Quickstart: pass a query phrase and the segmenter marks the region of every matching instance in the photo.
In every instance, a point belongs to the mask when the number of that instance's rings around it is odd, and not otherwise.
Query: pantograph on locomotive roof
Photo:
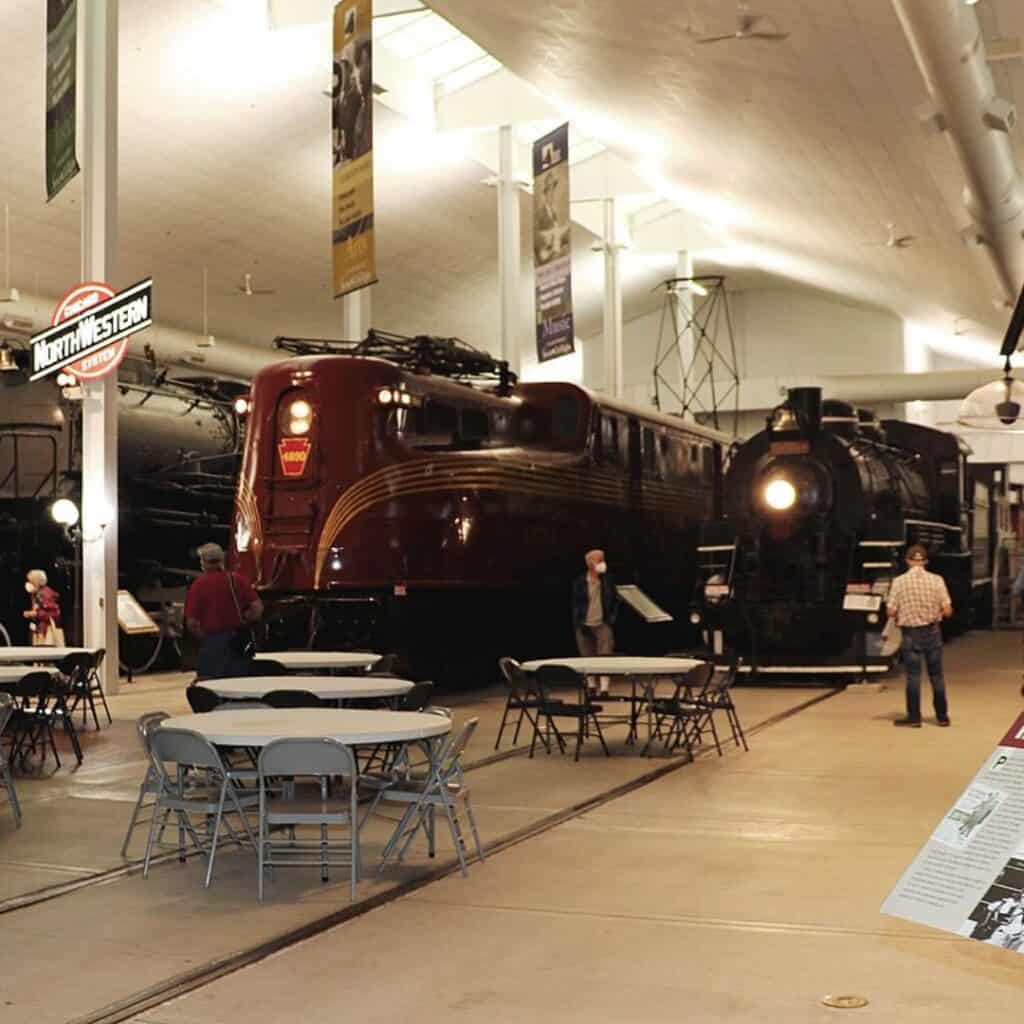
[[[302,356],[313,355],[333,355],[383,359],[415,373],[431,373],[477,387],[494,387],[499,396],[508,396],[518,379],[505,360],[499,360],[454,337],[447,338],[423,335],[411,337],[371,329],[366,338],[359,342],[329,339],[313,339],[279,336],[274,339],[274,347]]]

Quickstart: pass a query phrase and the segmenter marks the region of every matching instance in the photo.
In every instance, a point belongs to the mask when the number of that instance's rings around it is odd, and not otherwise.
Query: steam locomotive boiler
[[[588,548],[604,547],[618,583],[637,583],[688,629],[688,602],[693,588],[698,523],[715,515],[723,435],[646,410],[636,409],[564,383],[518,383],[505,365],[452,339],[403,339],[374,332],[361,344],[278,339],[295,357],[262,370],[254,379],[235,519],[233,559],[264,597],[273,645],[362,646],[404,653],[415,671],[450,683],[493,677],[498,655],[541,656],[572,649],[569,588]]]
[[[119,525],[119,583],[152,608],[183,600],[188,575],[198,570],[192,552],[199,543],[213,538],[227,544],[239,458],[240,428],[231,400],[247,386],[211,378],[174,379],[142,360],[131,360],[120,367],[118,409]],[[80,404],[49,380],[29,384],[22,369],[0,375],[4,408],[0,420],[0,620],[15,643],[26,642],[24,574],[29,568],[43,568],[60,594],[69,641],[75,636],[76,604],[80,585],[75,539],[53,520],[50,508],[59,496],[81,501]],[[137,668],[149,660],[140,649],[155,642],[141,637],[126,645],[124,653],[141,655],[127,662]]]
[[[693,616],[717,654],[741,655],[746,670],[755,673],[868,673],[887,669],[889,651],[881,637],[885,620],[884,602],[893,577],[903,570],[903,554],[910,543],[922,543],[930,552],[930,569],[946,578],[956,613],[954,629],[969,626],[987,596],[992,567],[972,555],[975,531],[985,532],[989,510],[986,502],[975,517],[968,492],[967,447],[953,434],[897,420],[877,421],[872,414],[836,400],[822,401],[820,388],[796,388],[772,414],[765,429],[734,449],[724,479],[724,517],[704,528],[699,549],[701,569]]]

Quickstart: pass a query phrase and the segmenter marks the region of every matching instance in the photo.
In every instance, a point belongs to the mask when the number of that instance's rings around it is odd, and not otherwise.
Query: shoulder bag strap
[[[246,623],[236,593],[234,578],[234,574],[230,571],[226,570],[228,578],[230,591],[239,619],[239,626],[244,626]]]

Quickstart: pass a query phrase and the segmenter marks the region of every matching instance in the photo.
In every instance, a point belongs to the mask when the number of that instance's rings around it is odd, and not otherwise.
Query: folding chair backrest
[[[92,652],[91,657],[92,660],[91,669],[92,673],[98,673],[104,661],[106,654],[106,648],[100,648]]]
[[[585,688],[585,681],[584,676],[568,666],[556,665],[542,665],[534,673],[542,691],[551,690],[575,690],[581,701]]]
[[[681,692],[689,693],[691,697],[699,699],[710,689],[715,672],[715,666],[710,662],[704,662],[687,671],[680,682],[680,688]]]
[[[398,702],[398,711],[421,711],[428,705],[434,686],[433,682],[425,681],[414,684],[411,690],[401,697]]]
[[[209,768],[223,773],[223,764],[214,746],[206,739],[195,731],[173,728],[166,728],[161,726],[150,733],[149,742],[154,759],[159,762],[173,762],[203,768]]]
[[[270,705],[258,700],[227,700],[212,709],[212,713],[225,712],[254,709],[269,709]]]
[[[75,682],[81,682],[86,680],[94,664],[93,655],[87,652],[75,652],[67,655],[57,663],[57,669],[63,675],[70,678]]]
[[[282,689],[270,691],[263,696],[262,703],[272,708],[315,708],[321,706],[321,701],[316,695],[308,691]]]
[[[30,671],[17,682],[17,695],[22,698],[34,697],[38,698],[46,696],[55,690],[54,681],[48,671]]]
[[[382,657],[370,667],[371,674],[383,676],[389,676],[394,674],[397,668],[398,662],[398,655],[394,653],[388,653],[381,656]]]
[[[163,721],[170,717],[168,713],[160,711],[146,713],[139,717],[137,721],[137,729],[140,740],[144,749],[149,753],[149,737],[151,732]]]
[[[271,659],[260,658],[251,661],[249,676],[271,676],[275,677],[288,675],[288,669],[281,662]]]
[[[732,686],[736,679],[738,674],[738,664],[734,663],[729,665],[717,666],[716,665],[710,689],[716,693],[724,693]]]
[[[498,659],[498,665],[503,677],[506,682],[514,682],[516,672],[522,673],[521,665],[516,659],[506,656]]]
[[[186,697],[193,713],[203,713],[211,711],[221,703],[221,699],[211,690],[199,684],[189,686],[186,690]]]
[[[457,767],[460,759],[477,727],[479,718],[473,718],[468,720],[454,737],[450,737],[439,758],[441,766],[442,775],[446,777]]]
[[[14,713],[15,705],[13,697],[7,693],[0,693],[0,735],[2,735],[12,714]],[[0,751],[0,761],[3,756],[2,751]]]
[[[276,739],[262,748],[258,761],[260,776],[275,775],[291,776],[312,775],[320,776],[335,775],[351,778],[355,776],[357,771],[353,754],[350,749],[336,740],[328,738]]]

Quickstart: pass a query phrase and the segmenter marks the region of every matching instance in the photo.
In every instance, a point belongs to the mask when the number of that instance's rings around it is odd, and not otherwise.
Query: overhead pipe
[[[893,5],[932,100],[925,122],[945,134],[965,174],[963,202],[971,223],[964,233],[965,241],[982,245],[992,264],[1002,293],[1001,300],[1012,304],[1024,278],[1024,182],[1017,167],[1008,135],[1017,121],[1014,105],[996,95],[976,12],[961,0],[893,0]]]

